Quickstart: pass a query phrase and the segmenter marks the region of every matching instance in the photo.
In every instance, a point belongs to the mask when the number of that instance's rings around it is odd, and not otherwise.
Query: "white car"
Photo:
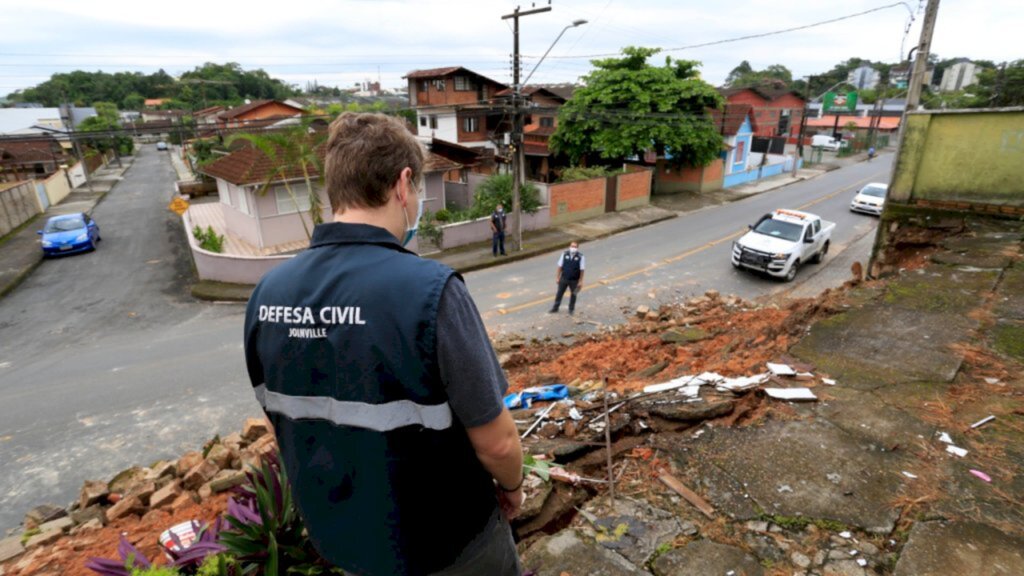
[[[788,282],[794,279],[800,266],[808,262],[819,263],[823,261],[829,249],[831,234],[835,227],[835,223],[821,220],[817,215],[795,210],[778,209],[764,216],[745,234],[733,243],[731,262],[734,267],[759,271]]]
[[[881,183],[869,183],[860,189],[850,204],[850,211],[859,212],[874,215],[881,215],[884,207],[885,198],[887,193],[888,185]]]

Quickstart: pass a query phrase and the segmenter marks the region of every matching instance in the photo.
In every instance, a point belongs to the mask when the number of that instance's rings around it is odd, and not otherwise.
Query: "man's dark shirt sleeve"
[[[507,381],[490,343],[478,311],[463,282],[454,276],[447,281],[439,305],[437,323],[437,350],[441,380],[446,389],[452,410],[464,427],[469,428],[485,425],[494,420],[504,408],[503,397],[507,389]]]

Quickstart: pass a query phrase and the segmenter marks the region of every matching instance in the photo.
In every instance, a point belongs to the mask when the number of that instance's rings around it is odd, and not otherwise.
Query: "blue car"
[[[75,213],[66,215],[55,216],[50,218],[43,229],[37,232],[41,235],[41,244],[44,256],[50,256],[95,250],[96,243],[101,240],[99,227],[91,217],[84,213]]]

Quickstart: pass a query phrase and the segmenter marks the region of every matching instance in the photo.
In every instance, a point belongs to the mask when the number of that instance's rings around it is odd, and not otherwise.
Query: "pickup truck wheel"
[[[784,278],[784,282],[790,282],[794,280],[797,274],[797,271],[799,267],[799,259],[791,265],[790,269]]]
[[[821,250],[816,254],[814,259],[814,263],[822,263],[829,250],[830,242],[827,241],[823,246]]]

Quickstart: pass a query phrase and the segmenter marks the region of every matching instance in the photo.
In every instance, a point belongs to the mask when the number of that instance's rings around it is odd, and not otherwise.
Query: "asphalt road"
[[[821,288],[839,285],[850,278],[848,253],[841,268],[831,265],[847,247],[856,246],[859,253],[856,258],[866,265],[872,242],[856,242],[874,234],[878,218],[850,212],[848,206],[859,187],[868,182],[888,182],[892,155],[885,155],[870,163],[861,163],[744,200],[682,214],[677,218],[581,245],[580,249],[586,257],[585,285],[578,301],[575,318],[567,316],[567,295],[559,315],[546,314],[554,300],[557,254],[540,256],[505,266],[475,272],[467,277],[469,288],[489,328],[496,333],[539,335],[599,329],[603,325],[619,323],[639,305],[655,306],[687,299],[711,289],[749,299],[783,295],[810,283]],[[829,255],[823,265],[803,265],[795,282],[785,283],[766,276],[734,269],[729,262],[732,241],[747,231],[747,225],[776,208],[804,209],[836,224]]]
[[[85,479],[108,479],[127,466],[175,457],[217,434],[237,430],[246,417],[260,414],[246,376],[241,346],[242,307],[193,302],[186,294],[191,271],[180,220],[165,208],[173,194],[174,174],[167,157],[150,146],[138,152],[133,165],[93,213],[104,236],[97,252],[45,261],[29,279],[0,303],[0,530],[16,526],[30,507],[49,501],[63,506],[75,498]],[[885,157],[738,202],[711,208],[582,246],[587,258],[587,284],[574,317],[545,315],[553,297],[556,253],[467,274],[467,282],[490,331],[541,337],[597,329],[599,325],[619,322],[638,305],[668,303],[712,288],[750,298],[798,287],[838,285],[847,278],[850,255],[837,254],[848,244],[866,252],[876,220],[846,211],[855,189],[864,182],[888,180],[889,158]],[[837,223],[832,252],[824,265],[805,267],[792,285],[733,270],[727,259],[730,242],[761,214],[777,207],[805,208]],[[829,265],[842,259],[842,268]]]

